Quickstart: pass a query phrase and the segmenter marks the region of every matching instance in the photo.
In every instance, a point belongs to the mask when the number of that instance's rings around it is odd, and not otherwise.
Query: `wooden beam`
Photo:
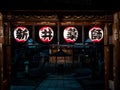
[[[0,12],[0,90],[2,90],[2,86],[3,76],[3,29],[2,20],[3,22],[2,18],[2,14]]]
[[[6,78],[7,82],[6,84],[8,85],[5,87],[7,90],[10,90],[11,80],[11,46],[10,45],[6,45],[5,48],[6,52],[5,50],[6,57],[7,55],[6,60],[6,70],[7,74],[6,72],[7,76]]]
[[[113,28],[113,46],[114,44],[113,51],[113,75],[114,79],[113,77],[114,83],[114,90],[119,90],[118,85],[118,73],[119,65],[118,67],[119,61],[118,63],[119,59],[119,19],[118,15],[119,17],[118,13],[115,13],[114,15]]]
[[[10,43],[11,45],[11,41],[10,38],[11,40],[10,35],[10,24],[8,23],[5,24],[5,27],[3,31],[3,18],[1,13],[0,15],[0,90],[9,90],[10,89],[11,75],[11,48]],[[3,73],[3,71],[5,72],[7,73]]]
[[[108,28],[108,24],[105,24],[104,31],[104,45],[108,45],[104,47],[104,58],[105,62],[104,60],[105,64],[105,90],[109,90],[109,80],[110,74],[109,76],[110,69],[110,65],[109,67],[110,63],[110,59],[109,56],[110,58],[110,53],[108,43],[109,45],[108,41],[109,43],[109,37]]]
[[[6,70],[7,74],[6,72],[7,76],[6,78],[7,82],[7,86],[5,88],[8,90],[10,90],[11,78],[11,45],[10,47],[11,43],[11,32],[10,23],[8,22],[5,30],[5,27],[4,30],[5,31],[7,32],[6,36],[4,33],[4,37],[8,37],[5,39],[3,39],[7,42],[5,43],[4,44],[4,51],[6,56],[8,56],[3,60],[6,60]],[[5,57],[5,56],[4,55],[4,57]]]
[[[3,46],[2,48],[2,43],[0,43],[0,90],[2,90],[2,86],[3,76],[3,48],[2,50]]]
[[[91,15],[76,15],[76,13],[75,13],[72,15],[64,15],[66,14],[60,15],[62,17],[59,17],[59,14],[51,14],[49,15],[45,14],[44,16],[44,13],[41,13],[41,15],[35,15],[37,14],[31,15],[32,14],[28,15],[21,15],[23,14],[19,15],[13,15],[15,14],[9,15],[4,15],[4,21],[6,22],[10,21],[11,22],[21,22],[21,24],[25,24],[27,22],[42,22],[40,21],[45,22],[56,22],[60,20],[66,22],[70,22],[68,21],[75,22],[92,22],[101,23],[99,22],[103,23],[108,22],[112,22],[113,20],[113,19],[112,15],[105,14],[103,15],[93,15],[95,14]]]

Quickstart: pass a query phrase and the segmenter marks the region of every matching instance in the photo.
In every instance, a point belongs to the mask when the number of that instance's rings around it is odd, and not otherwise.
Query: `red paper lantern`
[[[64,38],[67,43],[73,43],[77,40],[78,36],[78,31],[75,27],[69,26],[71,27],[67,27],[64,29],[63,36]]]
[[[27,40],[29,37],[29,30],[25,27],[17,27],[16,29],[15,27],[14,33],[14,37],[17,42],[23,42],[27,41]]]
[[[94,27],[90,29],[89,32],[89,37],[92,42],[100,42],[103,38],[103,30],[99,27]]]
[[[42,42],[48,42],[52,41],[52,40],[54,36],[54,32],[52,28],[47,26],[40,28],[39,33],[39,37]]]

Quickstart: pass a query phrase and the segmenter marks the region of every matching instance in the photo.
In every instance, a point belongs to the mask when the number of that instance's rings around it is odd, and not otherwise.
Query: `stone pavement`
[[[50,75],[47,79],[42,82],[36,89],[37,90],[83,90],[82,86],[75,80],[73,76],[69,75]]]
[[[41,83],[35,86],[11,86],[11,90],[83,90],[82,86],[80,85],[72,75],[48,75],[48,77]]]

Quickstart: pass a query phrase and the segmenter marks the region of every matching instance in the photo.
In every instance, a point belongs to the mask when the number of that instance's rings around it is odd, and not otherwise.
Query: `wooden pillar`
[[[11,41],[10,38],[11,40],[10,35],[10,24],[8,23],[4,23],[3,25],[2,14],[0,14],[0,90],[10,90],[11,75],[11,46],[10,45]],[[4,30],[3,28],[4,26]]]
[[[109,35],[108,30],[109,32],[108,28],[108,24],[105,24],[104,31],[104,55],[105,69],[105,90],[109,90],[109,78],[110,66],[109,67],[110,63],[110,57],[109,59],[110,55],[109,48],[108,43],[109,45],[108,41],[109,39]]]
[[[4,44],[3,40],[4,42],[3,38],[4,34],[3,36],[3,25],[2,14],[0,12],[0,90],[2,90],[2,86],[3,78],[3,42]]]
[[[4,64],[3,70],[7,73],[4,73],[4,77],[5,75],[4,80],[5,83],[3,83],[3,90],[10,90],[11,78],[11,44],[10,46],[11,42],[11,36],[10,38],[11,34],[10,27],[10,23],[8,22],[6,23],[4,23],[4,60],[3,64],[4,62],[3,66]]]
[[[113,46],[114,44],[113,51],[113,74],[114,86],[114,90],[118,90],[118,71],[119,67],[118,69],[119,65],[118,67],[119,61],[118,63],[119,59],[119,54],[120,56],[119,51],[119,17],[118,13],[116,13],[114,14],[113,25]]]

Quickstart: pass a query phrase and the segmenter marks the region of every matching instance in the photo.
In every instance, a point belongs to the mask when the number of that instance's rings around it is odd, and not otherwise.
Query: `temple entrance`
[[[25,42],[19,42],[15,40],[14,35],[11,39],[11,64],[11,86],[17,85],[22,85],[26,83],[26,85],[32,84],[33,86],[39,83],[44,81],[47,77],[52,76],[50,75],[57,77],[62,77],[67,75],[73,78],[74,77],[77,82],[81,83],[81,80],[84,88],[87,88],[83,85],[87,84],[83,82],[86,80],[92,82],[91,83],[98,81],[98,83],[96,83],[96,87],[94,85],[94,87],[90,85],[90,87],[95,88],[99,88],[98,87],[102,89],[104,88],[105,80],[104,71],[105,73],[104,66],[104,39],[102,39],[102,41],[98,43],[92,42],[87,35],[89,31],[89,26],[84,27],[83,32],[80,33],[83,35],[82,39],[77,39],[84,42],[80,43],[66,43],[65,45],[65,40],[61,41],[61,44],[43,43],[39,42],[36,35],[33,40],[33,34],[37,35],[35,30],[35,32],[36,33],[32,34],[32,30],[31,26],[26,26],[31,30],[30,33],[31,37]],[[13,33],[14,29],[11,28],[11,33]],[[83,36],[84,35],[82,34],[86,35],[87,36]],[[58,38],[61,39],[63,38]],[[95,81],[93,82],[90,81]],[[98,86],[101,85],[100,87]]]
[[[58,46],[53,46],[49,47],[44,45],[22,45],[12,46],[12,52],[11,54],[13,58],[12,57],[11,71],[12,69],[11,76],[11,84],[12,88],[16,88],[12,86],[23,85],[30,85],[30,84],[34,86],[35,85],[43,82],[46,78],[51,77],[51,79],[50,80],[54,78],[58,80],[57,77],[63,79],[63,78],[68,76],[73,78],[74,77],[83,87],[87,89],[90,88],[99,88],[103,89],[104,88],[105,80],[104,71],[105,73],[104,66],[104,47],[103,42],[97,44],[90,42],[86,42],[86,45],[80,44],[82,45],[70,46]],[[90,82],[88,86],[89,87],[85,87],[86,84],[85,81]],[[96,82],[96,86],[92,86],[93,84],[95,82]],[[81,83],[82,81],[82,85]]]
[[[47,78],[50,76],[50,80],[52,77],[58,80],[60,78],[64,80],[64,78],[69,77],[73,79],[74,78],[79,84],[83,86],[84,89],[105,89],[105,83],[109,84],[107,83],[109,82],[104,82],[110,80],[107,78],[105,78],[105,74],[106,76],[110,76],[112,82],[113,81],[113,77],[114,76],[110,75],[113,71],[108,73],[109,69],[109,64],[112,64],[113,58],[113,45],[112,38],[113,40],[112,34],[113,36],[112,27],[112,20],[111,15],[106,19],[107,16],[103,17],[105,15],[99,15],[93,18],[92,15],[85,16],[85,17],[81,15],[76,16],[70,13],[71,12],[68,13],[72,16],[67,15],[59,16],[61,14],[57,12],[56,14],[51,16],[46,14],[46,16],[41,15],[37,13],[34,17],[29,15],[27,17],[26,13],[23,17],[20,17],[20,13],[13,14],[11,18],[11,19],[5,15],[4,20],[5,18],[4,27],[5,31],[6,41],[4,47],[4,60],[5,58],[4,66],[7,65],[8,66],[12,68],[4,68],[4,71],[8,71],[11,72],[11,75],[7,76],[8,73],[4,72],[4,78],[9,78],[10,80],[7,79],[6,81],[10,81],[9,85],[13,86],[12,89],[14,86],[21,85],[31,85],[34,87],[42,82]],[[103,37],[100,42],[98,41],[96,42],[92,41],[89,35],[89,31],[91,31],[90,35],[93,35],[92,39],[96,38],[100,38],[103,33]],[[92,32],[92,30],[94,30],[97,28],[101,28],[103,31],[102,33],[99,31]],[[96,32],[99,32],[97,37]],[[5,57],[5,55],[7,55],[10,57]],[[28,18],[30,18],[31,16],[32,20]],[[86,82],[90,82],[91,83],[86,83]],[[9,61],[10,63],[6,62]],[[22,32],[22,34],[19,33]],[[42,35],[42,37],[39,36]],[[64,36],[67,35],[69,36]],[[109,57],[110,54],[110,59]],[[107,61],[108,63],[105,62]],[[97,82],[96,84],[94,83]],[[34,89],[37,90],[39,89]]]

